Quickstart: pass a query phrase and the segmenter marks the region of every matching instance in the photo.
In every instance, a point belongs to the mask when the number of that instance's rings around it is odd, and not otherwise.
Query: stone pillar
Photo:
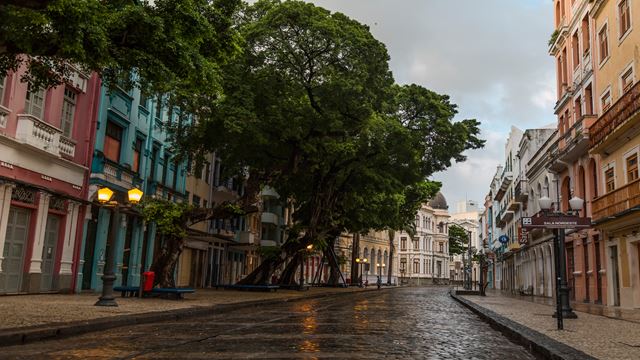
[[[78,215],[81,204],[70,200],[67,207],[67,212],[65,224],[65,233],[61,251],[62,251],[61,261],[59,275],[59,290],[71,291],[71,286],[73,274],[72,270],[74,251],[77,237],[78,223]]]
[[[0,269],[2,268],[3,254],[9,215],[11,203],[11,198],[14,185],[10,184],[2,184],[0,187]],[[4,280],[0,277],[0,283]],[[0,272],[0,276],[2,275]]]
[[[48,215],[49,203],[51,195],[43,191],[39,192],[39,198],[36,215],[36,222],[33,240],[32,254],[29,267],[29,271],[24,288],[29,292],[40,292],[43,254],[43,246]]]
[[[124,249],[125,239],[127,231],[127,227],[132,225],[127,223],[127,215],[120,212],[119,218],[114,220],[118,221],[118,225],[120,228],[117,235],[115,247],[115,255],[114,260],[115,264],[114,269],[114,273],[116,277],[114,284],[116,286],[121,286],[123,282],[122,275],[123,260],[124,254]]]
[[[75,289],[76,294],[83,290],[82,289],[83,280],[85,275],[84,273],[85,255],[86,241],[88,234],[87,234],[89,222],[92,218],[92,209],[90,205],[88,205],[85,210],[85,215],[82,224],[83,228],[81,236],[81,246],[79,255],[77,271],[77,277]]]
[[[102,284],[101,277],[104,273],[104,270],[106,258],[106,246],[111,214],[109,209],[100,208],[98,214],[98,221],[96,231],[96,235],[94,253],[92,268],[92,274],[85,274],[82,276],[91,276],[91,288],[97,292],[102,291]]]

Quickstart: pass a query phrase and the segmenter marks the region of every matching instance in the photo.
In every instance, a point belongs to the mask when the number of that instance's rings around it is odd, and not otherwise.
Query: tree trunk
[[[302,259],[302,255],[299,253],[297,253],[286,266],[280,278],[279,283],[281,285],[296,285],[294,284],[303,285],[298,283],[299,278],[297,271],[302,263],[303,265]]]
[[[394,249],[394,245],[395,231],[393,230],[389,230],[388,237],[389,235],[389,257],[387,267],[388,265],[388,272],[387,285],[391,285],[392,281],[393,267]]]
[[[179,257],[184,247],[186,240],[182,238],[171,237],[166,239],[159,253],[155,257],[150,270],[155,273],[154,284],[164,288],[175,288],[175,280],[173,276],[175,272],[175,268]]]
[[[350,279],[351,284],[358,284],[358,278],[359,268],[360,264],[356,262],[356,258],[358,258],[359,254],[359,244],[360,236],[358,232],[353,234],[352,246],[351,269],[351,281]]]

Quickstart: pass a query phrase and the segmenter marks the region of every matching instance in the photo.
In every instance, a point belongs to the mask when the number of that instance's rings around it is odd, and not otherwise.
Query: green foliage
[[[157,231],[162,234],[175,238],[184,238],[187,234],[187,227],[190,214],[193,210],[193,206],[185,203],[178,203],[161,199],[148,199],[141,202],[142,213],[146,222],[155,222],[157,226]]]
[[[339,13],[334,13],[301,1],[261,0],[243,10],[239,30],[243,37],[242,54],[222,68],[224,97],[196,109],[199,120],[197,124],[173,132],[177,145],[184,152],[195,154],[218,149],[229,175],[243,173],[247,167],[263,184],[275,188],[283,199],[290,199],[295,207],[293,215],[301,233],[318,241],[319,246],[335,231],[365,232],[371,229],[405,229],[411,227],[417,208],[439,190],[441,184],[427,180],[433,173],[446,169],[454,161],[465,161],[463,151],[481,147],[484,142],[478,138],[480,124],[475,120],[452,121],[458,110],[446,95],[440,95],[416,85],[396,86],[388,66],[389,57],[385,46],[371,35],[369,28]]]
[[[552,34],[548,42],[548,46],[552,46],[556,41],[559,35],[559,31],[557,28]]]
[[[47,0],[31,1],[8,1],[0,6],[0,74],[16,69],[22,64],[26,64],[29,70],[24,79],[32,86],[54,86],[60,84],[69,73],[66,64],[71,63],[84,69],[98,72],[108,84],[114,85],[123,79],[127,79],[126,87],[140,84],[147,92],[180,94],[190,90],[192,94],[216,94],[219,89],[219,66],[237,51],[238,36],[232,26],[232,21],[241,0],[155,0],[153,5],[146,1],[111,0]],[[136,77],[128,76],[135,71]]]
[[[467,249],[468,239],[468,232],[462,227],[456,224],[454,224],[448,227],[449,237],[449,255],[458,255],[464,253],[466,253]]]

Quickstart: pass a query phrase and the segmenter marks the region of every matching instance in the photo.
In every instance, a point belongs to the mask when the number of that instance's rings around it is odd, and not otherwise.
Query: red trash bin
[[[153,289],[153,285],[155,276],[155,273],[152,271],[146,271],[148,272],[143,272],[143,279],[144,277],[143,284],[143,292],[149,292]]]

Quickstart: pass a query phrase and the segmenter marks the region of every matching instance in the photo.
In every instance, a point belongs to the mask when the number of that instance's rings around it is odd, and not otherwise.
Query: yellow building
[[[638,173],[638,159],[640,155],[640,87],[637,83],[637,70],[640,63],[640,55],[637,50],[640,38],[640,2],[629,0],[599,0],[594,2],[591,14],[595,26],[596,86],[595,92],[600,115],[590,130],[590,153],[600,155],[598,196],[593,203],[592,218],[606,242],[608,304],[630,308],[640,307],[640,183]]]

